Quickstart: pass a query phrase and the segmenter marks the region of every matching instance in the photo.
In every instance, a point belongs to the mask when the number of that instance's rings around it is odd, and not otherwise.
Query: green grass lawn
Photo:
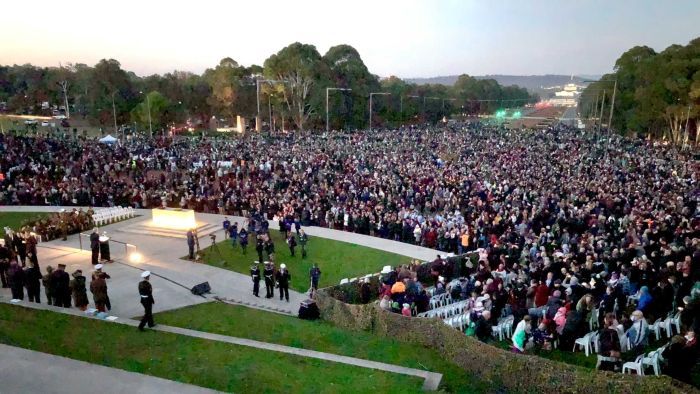
[[[444,374],[440,389],[450,392],[469,393],[492,391],[481,385],[479,380],[468,375],[463,369],[443,358],[439,351],[376,336],[368,333],[345,330],[321,321],[308,321],[282,315],[217,302],[197,305],[160,313],[154,317],[157,323],[226,335],[246,338],[279,344],[399,365]]]
[[[291,257],[290,251],[282,234],[276,230],[269,231],[275,244],[276,267],[285,262],[292,277],[291,289],[301,292],[306,292],[310,287],[309,271],[313,263],[317,263],[322,272],[319,287],[325,287],[338,284],[341,279],[354,277],[379,272],[384,265],[394,266],[411,262],[409,257],[348,243],[310,236],[307,246],[308,254],[307,258],[302,259],[300,246],[296,248],[295,257]],[[217,243],[226,264],[222,264],[222,258],[215,252],[209,252],[210,247],[205,249],[204,262],[211,265],[243,273],[248,275],[253,261],[257,260],[258,256],[255,247],[254,236],[249,236],[249,244],[245,255],[238,244],[234,249],[228,240]]]
[[[300,393],[375,392],[407,393],[420,391],[423,382],[420,378],[378,371],[319,360],[157,331],[139,332],[133,327],[47,311],[36,310],[0,303],[0,343],[29,349],[196,385],[222,391],[245,392],[287,392]]]
[[[46,213],[30,212],[0,212],[0,233],[3,237],[5,234],[4,227],[9,227],[16,231],[19,229],[23,221],[36,218],[42,216],[46,216]]]

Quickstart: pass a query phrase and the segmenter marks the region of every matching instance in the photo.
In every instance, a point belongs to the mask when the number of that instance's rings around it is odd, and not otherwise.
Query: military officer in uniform
[[[145,311],[143,316],[138,327],[139,331],[144,331],[144,327],[147,323],[150,329],[155,325],[153,320],[152,309],[153,304],[155,303],[152,294],[152,287],[149,281],[150,277],[150,271],[144,271],[141,275],[143,280],[139,283],[138,288],[141,299],[141,303],[143,306]]]
[[[259,283],[261,279],[260,276],[259,261],[255,261],[250,270],[251,278],[253,282],[253,294],[255,297],[259,297]]]
[[[266,298],[272,298],[274,295],[274,265],[270,262],[266,260],[264,270],[264,277],[266,288]]]
[[[92,255],[92,265],[94,266],[98,265],[98,261],[100,246],[99,236],[99,232],[96,226],[90,236],[90,244]]]
[[[280,264],[280,270],[276,274],[276,278],[279,285],[280,300],[286,297],[286,301],[289,302],[289,282],[291,279],[291,275],[287,270],[285,264]]]
[[[68,226],[67,219],[68,221],[67,215],[65,211],[65,209],[61,209],[60,214],[59,212],[60,222],[60,229],[63,241],[67,241]]]

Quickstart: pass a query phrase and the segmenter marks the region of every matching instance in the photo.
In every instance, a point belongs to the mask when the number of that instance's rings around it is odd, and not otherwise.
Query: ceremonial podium
[[[100,259],[103,260],[107,261],[111,261],[109,242],[110,238],[105,235],[103,235],[99,237],[100,247]]]

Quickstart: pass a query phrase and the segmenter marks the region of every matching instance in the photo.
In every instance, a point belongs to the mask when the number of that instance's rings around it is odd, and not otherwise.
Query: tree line
[[[296,42],[265,59],[263,65],[242,66],[230,57],[224,58],[215,67],[207,69],[201,75],[182,71],[142,77],[123,69],[116,59],[103,59],[93,66],[82,64],[69,64],[57,67],[40,67],[29,65],[0,66],[0,110],[10,113],[31,114],[47,114],[40,103],[66,107],[72,118],[79,117],[101,126],[122,125],[137,123],[141,128],[148,127],[149,119],[155,129],[161,129],[173,124],[181,125],[188,121],[196,125],[208,125],[213,117],[233,125],[235,115],[252,118],[259,114],[263,122],[274,123],[279,130],[284,121],[288,127],[321,129],[325,127],[326,118],[325,107],[328,98],[330,128],[363,129],[369,124],[369,95],[373,92],[389,93],[374,96],[372,106],[372,124],[390,126],[409,123],[434,122],[454,114],[490,113],[500,108],[521,106],[537,99],[523,88],[515,86],[502,86],[492,79],[481,80],[463,74],[453,86],[412,84],[394,76],[382,79],[370,72],[355,49],[348,45],[333,46],[322,56],[313,45]]]
[[[610,119],[610,104],[613,104],[612,117],[612,128],[623,133],[638,133],[642,135],[665,139],[675,144],[687,144],[694,133],[697,144],[700,134],[700,123],[696,121],[700,110],[700,38],[696,38],[686,45],[672,45],[659,53],[647,46],[636,46],[623,53],[615,63],[614,72],[603,76],[601,80],[590,84],[582,93],[579,103],[579,111],[582,117],[594,117],[602,119],[598,123],[607,124]]]

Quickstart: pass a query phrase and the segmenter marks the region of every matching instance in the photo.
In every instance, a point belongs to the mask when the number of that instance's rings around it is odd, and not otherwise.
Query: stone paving
[[[120,394],[125,393],[138,394],[176,393],[187,394],[212,394],[217,392],[212,390],[151,376],[93,364],[53,355],[5,345],[0,344],[0,393],[7,394],[48,393],[55,394],[92,394],[97,392],[107,394]]]
[[[138,217],[102,227],[99,231],[106,231],[114,240],[135,245],[143,258],[139,263],[129,262],[123,245],[111,242],[111,257],[118,262],[106,265],[105,269],[112,277],[108,282],[110,298],[112,302],[114,316],[133,317],[143,313],[136,288],[143,270],[151,270],[155,297],[154,313],[220,298],[229,302],[289,315],[296,315],[300,303],[309,297],[290,289],[290,302],[254,297],[252,293],[252,283],[248,275],[222,269],[204,264],[198,264],[180,259],[187,254],[186,240],[170,237],[163,237],[130,232],[134,226],[150,221],[151,210],[136,210]],[[50,264],[55,266],[59,261],[66,264],[69,274],[80,267],[87,278],[92,271],[88,249],[90,244],[86,236],[70,235],[67,241],[55,240],[39,244],[38,258],[42,269]],[[375,237],[318,227],[305,227],[306,232],[312,236],[342,241],[404,255],[422,260],[433,260],[439,252],[430,249]],[[216,225],[217,229],[214,233],[219,241],[223,239],[222,215],[196,213],[196,221]],[[0,212],[55,212],[63,207],[29,206],[0,206]],[[193,286],[208,281],[213,291],[204,298],[192,295],[189,291]],[[228,216],[232,222],[245,223],[245,218]],[[200,238],[202,248],[209,246],[208,236],[206,240]],[[6,288],[0,294],[10,295]],[[81,241],[86,251],[80,251]],[[275,228],[276,223],[270,222],[271,228]]]

